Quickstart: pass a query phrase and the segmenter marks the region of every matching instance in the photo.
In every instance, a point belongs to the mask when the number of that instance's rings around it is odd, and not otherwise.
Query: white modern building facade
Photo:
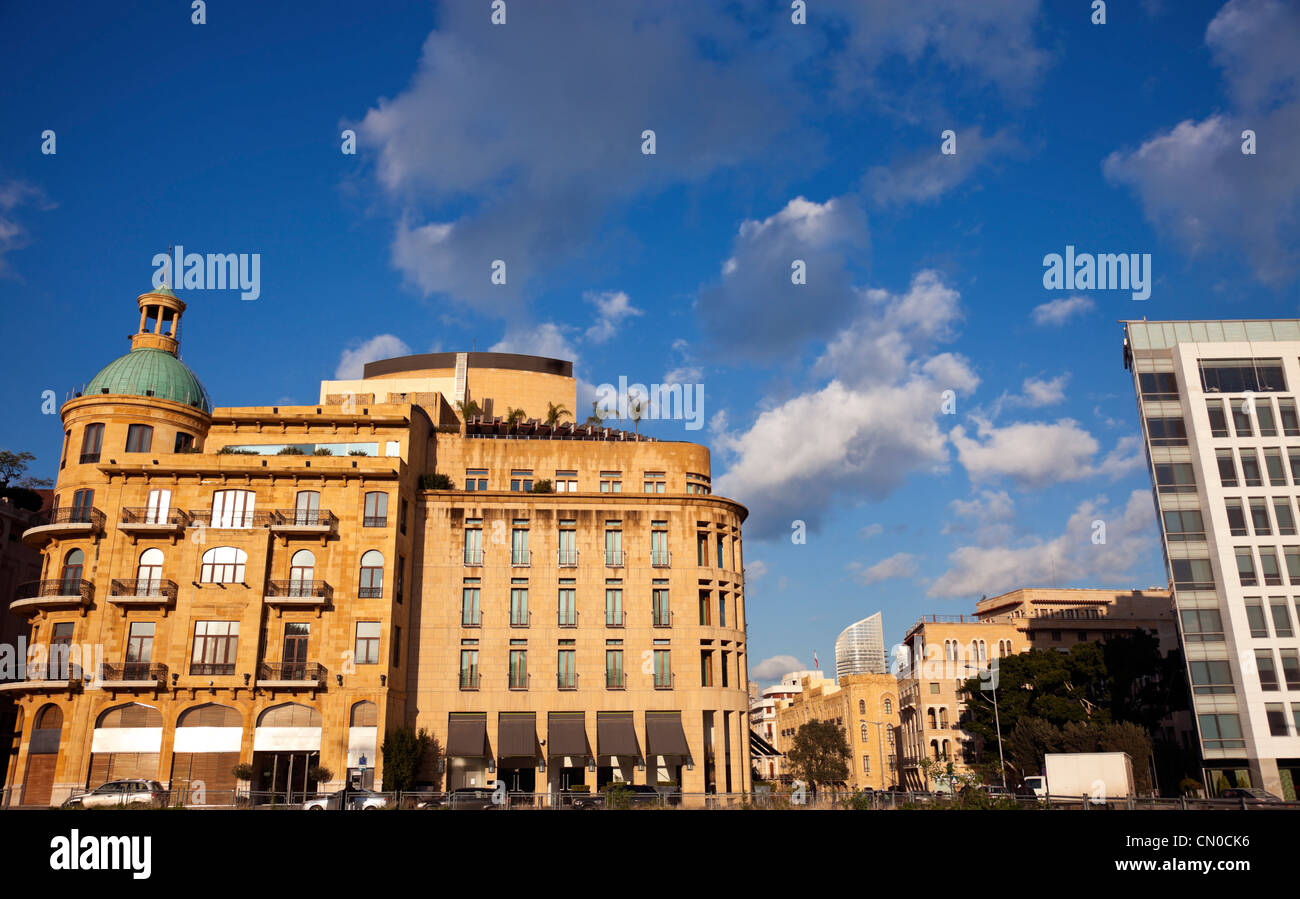
[[[1256,786],[1293,800],[1300,777],[1300,553],[1297,501],[1300,489],[1300,320],[1240,320],[1232,321],[1125,322],[1124,363],[1133,376],[1160,524],[1164,554],[1178,613],[1179,638],[1185,652],[1206,785],[1212,793],[1224,784]]]
[[[851,625],[840,633],[835,644],[837,680],[848,675],[861,674],[886,674],[882,614],[878,612]]]

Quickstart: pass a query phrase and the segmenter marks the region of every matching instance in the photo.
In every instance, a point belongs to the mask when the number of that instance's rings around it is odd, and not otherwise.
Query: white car
[[[60,806],[65,809],[78,809],[120,807],[158,807],[164,804],[168,793],[159,782],[142,780],[123,780],[108,782],[89,792],[71,797]]]
[[[1047,794],[1046,780],[1044,776],[1029,776],[1022,779],[1027,789],[1032,791],[1035,796],[1039,798],[1045,798]]]
[[[350,789],[337,792],[309,800],[302,805],[303,810],[314,810],[337,809],[341,808],[346,798],[346,809],[370,810],[387,808],[388,800],[383,794],[368,790]]]

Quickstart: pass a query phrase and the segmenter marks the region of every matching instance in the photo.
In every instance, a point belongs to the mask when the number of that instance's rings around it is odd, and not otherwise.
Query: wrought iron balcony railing
[[[19,584],[15,591],[15,603],[46,598],[53,599],[57,598],[80,597],[82,602],[88,602],[92,599],[94,590],[93,585],[90,581],[77,578],[56,578],[33,581]]]
[[[671,551],[652,551],[651,556],[651,566],[655,568],[667,568],[671,567]]]
[[[177,599],[178,587],[177,582],[167,579],[114,579],[110,586],[110,596],[121,598],[150,599],[173,602]]]
[[[332,586],[324,580],[273,580],[267,582],[265,593],[266,597],[301,599],[307,599],[314,598],[324,600],[331,600],[333,593]]]
[[[215,513],[213,509],[191,509],[188,513],[191,519],[190,526],[221,529],[244,529],[269,526],[273,520],[273,513],[264,511],[224,512]]]
[[[304,684],[314,683],[318,685],[323,684],[328,673],[324,666],[315,662],[264,662],[259,665],[258,681],[300,682]]]
[[[169,674],[167,665],[161,663],[139,662],[110,663],[104,662],[101,667],[101,680],[108,682],[135,682],[152,681],[160,685],[165,685]]]
[[[272,528],[279,529],[297,528],[326,529],[333,530],[337,528],[338,520],[329,510],[317,509],[284,509],[271,511],[270,523]]]
[[[572,568],[578,566],[578,551],[561,549],[557,551],[557,561],[558,567],[565,568]]]
[[[606,567],[617,568],[622,568],[625,564],[625,552],[621,550],[606,550]]]

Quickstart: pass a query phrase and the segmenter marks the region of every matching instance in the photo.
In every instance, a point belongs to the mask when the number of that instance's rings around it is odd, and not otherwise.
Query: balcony
[[[675,677],[670,672],[666,677],[661,674],[656,674],[654,680],[654,689],[659,690],[673,690]]]
[[[30,525],[23,533],[22,538],[25,543],[31,546],[41,546],[53,539],[67,537],[82,537],[103,532],[105,517],[101,511],[92,507],[66,507],[51,509],[38,513],[31,518]]]
[[[20,667],[17,678],[0,682],[0,693],[43,692],[55,692],[70,691],[83,679],[80,667],[67,664],[53,664],[47,663],[39,666],[29,665]]]
[[[196,527],[218,529],[235,529],[239,530],[270,526],[273,521],[273,512],[224,512],[215,514],[211,509],[193,509],[188,512],[190,519],[190,527]]]
[[[467,548],[464,552],[464,566],[469,567],[482,567],[484,558],[484,551],[481,549],[471,549]]]
[[[625,627],[626,619],[626,613],[620,610],[616,611],[607,610],[606,617],[605,626],[612,628],[621,628]]]
[[[284,662],[280,663],[262,662],[258,669],[257,686],[261,688],[287,690],[316,690],[323,687],[328,673],[324,666],[313,662]]]
[[[387,527],[387,516],[369,516],[363,516],[363,527],[374,528],[382,528]]]
[[[526,568],[531,566],[531,552],[528,550],[512,551],[511,564],[512,568]]]
[[[178,593],[178,586],[175,581],[164,579],[115,579],[111,582],[108,602],[119,607],[144,606],[174,606]]]
[[[190,515],[181,509],[161,509],[154,507],[125,507],[120,510],[118,529],[134,536],[179,536],[190,524]]]
[[[671,567],[671,551],[652,551],[651,556],[651,566],[654,568],[667,568]]]
[[[337,532],[338,520],[330,511],[315,509],[289,509],[287,510],[276,510],[270,513],[269,523],[272,533],[288,536],[324,537]]]
[[[190,676],[199,677],[208,677],[231,676],[235,674],[235,663],[191,663],[189,672]]]
[[[93,599],[93,585],[85,579],[47,579],[20,584],[15,591],[15,599],[10,605],[10,610],[14,612],[35,611],[50,608],[85,607]]]
[[[623,568],[625,565],[625,552],[621,550],[606,550],[605,566],[612,568]]]
[[[275,580],[266,582],[262,600],[266,605],[274,607],[310,608],[323,608],[329,605],[333,596],[332,586],[323,580]]]
[[[573,609],[566,609],[560,611],[557,616],[557,627],[562,628],[576,628],[578,625],[578,612]]]
[[[613,690],[622,690],[626,689],[626,672],[607,672],[606,679],[606,689]]]
[[[512,674],[509,678],[508,689],[512,691],[528,691],[531,677],[531,674]]]
[[[671,628],[673,623],[673,614],[671,610],[661,609],[652,609],[652,626],[656,628]]]
[[[557,565],[561,568],[576,568],[578,564],[579,551],[562,549],[557,551]]]
[[[516,612],[512,611],[509,624],[511,628],[527,628],[531,626],[531,610]]]
[[[477,669],[461,670],[459,686],[461,690],[467,690],[478,691],[480,684],[480,677]]]
[[[166,664],[144,662],[126,662],[122,663],[102,663],[99,684],[102,688],[115,690],[150,689],[166,688],[169,673]]]
[[[579,675],[576,673],[567,673],[559,672],[557,675],[557,689],[563,691],[576,691],[578,688],[578,679]]]

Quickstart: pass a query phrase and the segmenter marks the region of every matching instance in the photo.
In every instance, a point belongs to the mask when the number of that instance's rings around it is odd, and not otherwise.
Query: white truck
[[[1108,752],[1104,753],[1049,753],[1045,755],[1046,792],[1053,799],[1077,799],[1086,795],[1090,804],[1103,804],[1136,796],[1131,759],[1126,752]]]

